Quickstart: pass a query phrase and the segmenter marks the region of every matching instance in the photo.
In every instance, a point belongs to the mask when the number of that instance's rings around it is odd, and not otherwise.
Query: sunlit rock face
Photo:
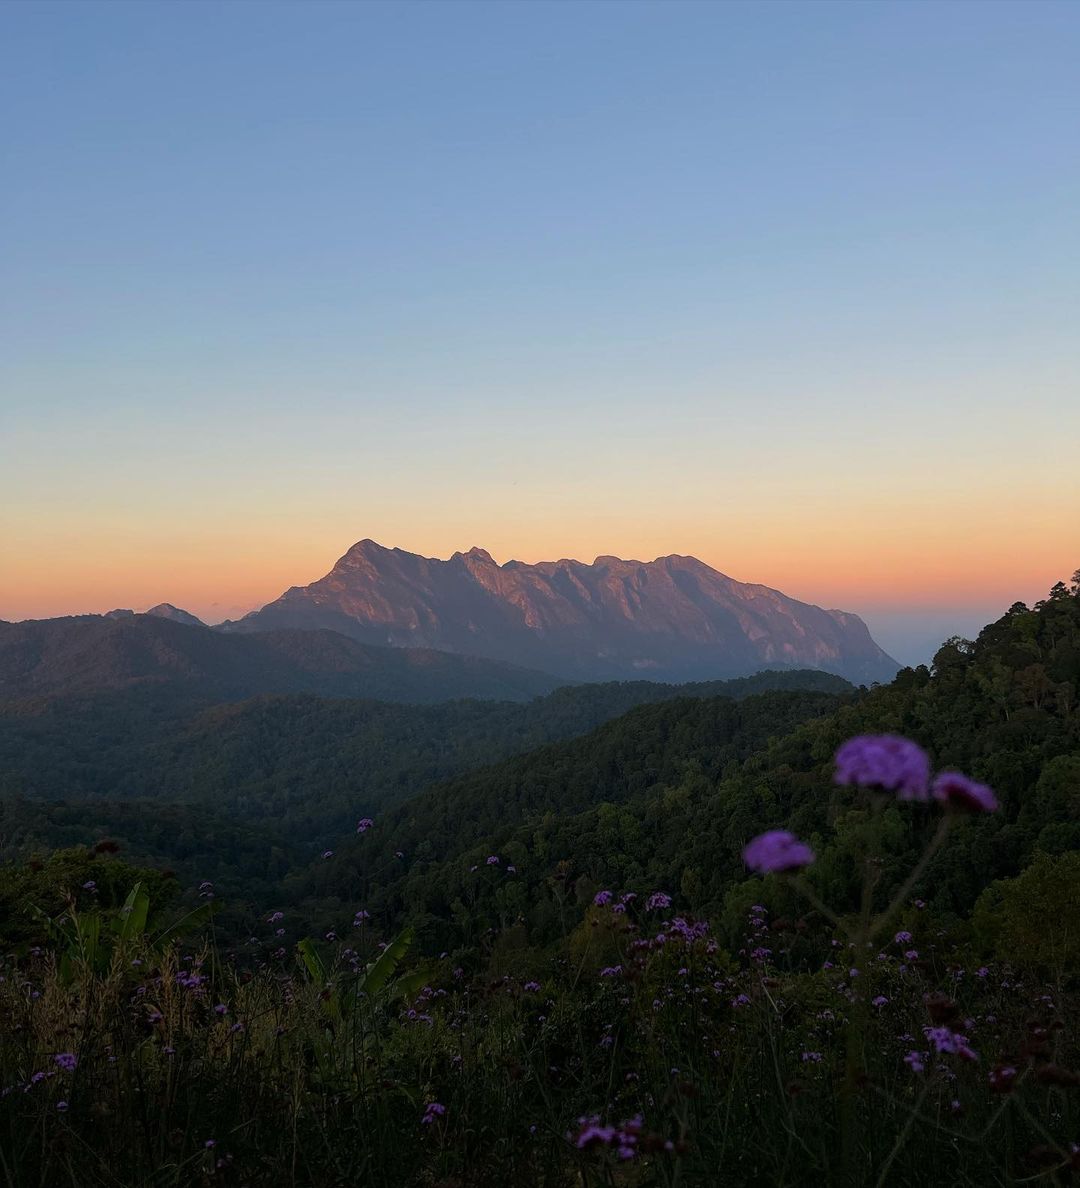
[[[596,680],[635,677],[679,681],[741,675],[769,667],[816,667],[863,683],[890,680],[899,666],[875,643],[858,615],[805,604],[765,586],[737,582],[694,558],[673,555],[646,562],[600,556],[592,564],[566,559],[529,565],[515,560],[498,565],[486,550],[476,547],[445,560],[429,558],[364,540],[350,548],[327,575],[308,586],[292,588],[274,602],[223,629],[233,631],[328,627],[362,641],[404,647],[427,647],[497,659],[577,679]]]

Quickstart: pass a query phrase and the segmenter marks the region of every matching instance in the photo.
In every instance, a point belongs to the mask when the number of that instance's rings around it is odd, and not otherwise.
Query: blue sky
[[[977,622],[1080,566],[1080,360],[1080,6],[1074,4],[96,3],[10,4],[0,15],[0,96],[5,184],[0,199],[0,324],[2,616],[14,618],[168,599],[221,618],[316,577],[361,536],[435,555],[481,543],[499,559],[692,552],[731,575],[865,615],[886,647],[915,649],[944,622]]]

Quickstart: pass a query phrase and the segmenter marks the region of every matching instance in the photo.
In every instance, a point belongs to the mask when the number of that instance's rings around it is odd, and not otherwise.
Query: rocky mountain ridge
[[[634,677],[665,681],[705,680],[742,675],[772,667],[810,667],[829,671],[861,683],[890,680],[899,667],[873,640],[864,622],[853,613],[812,606],[766,586],[738,582],[692,557],[672,555],[645,562],[600,555],[591,565],[570,559],[532,564],[511,560],[501,565],[478,546],[445,559],[428,558],[366,539],[352,546],[324,577],[307,586],[292,588],[267,606],[219,629],[244,633],[283,628],[328,628],[363,642],[400,647],[426,647],[540,669],[568,679],[605,680]]]

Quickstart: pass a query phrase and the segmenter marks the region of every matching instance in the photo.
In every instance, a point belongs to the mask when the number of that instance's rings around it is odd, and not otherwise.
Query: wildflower
[[[284,913],[280,911],[274,911],[268,918],[267,922],[271,924],[277,923],[284,918]]]
[[[442,1104],[434,1101],[426,1104],[424,1114],[421,1120],[422,1124],[432,1124],[439,1118],[446,1114],[446,1107]]]
[[[902,944],[910,942],[913,938],[910,932],[902,930],[896,933],[894,939],[895,943]]]
[[[872,1001],[872,1005],[875,1007],[880,1008],[888,1004],[889,1000],[885,995],[877,995]]]
[[[814,860],[813,850],[788,831],[774,830],[762,834],[753,839],[743,850],[743,859],[748,868],[762,874],[795,870],[811,864]]]
[[[901,800],[924,801],[928,799],[930,768],[928,756],[916,743],[899,736],[887,734],[856,736],[843,744],[836,753],[834,783],[894,791]]]
[[[527,992],[539,992],[541,988],[540,982],[532,981],[524,983],[523,989]]]
[[[603,906],[611,902],[613,897],[611,891],[607,890],[600,890],[594,897],[594,905],[599,906]]]
[[[600,1126],[595,1118],[591,1120],[581,1119],[579,1123],[581,1127],[575,1141],[575,1146],[579,1149],[586,1149],[593,1145],[610,1145],[616,1135],[615,1126]]]
[[[904,1058],[904,1062],[910,1067],[913,1072],[918,1073],[924,1071],[925,1067],[923,1054],[913,1050],[908,1052]]]
[[[399,859],[404,859],[404,852],[398,849],[395,853],[395,857]]]
[[[506,873],[511,874],[517,873],[517,869],[515,865],[509,863],[506,868]]]
[[[672,901],[670,895],[660,891],[656,891],[651,894],[646,902],[646,910],[664,909],[670,907]]]
[[[490,855],[486,860],[486,865],[491,866],[498,866],[500,863],[500,858],[495,855]]]
[[[215,1148],[217,1144],[215,1139],[212,1138],[205,1141],[204,1146],[207,1150]]]
[[[600,977],[616,977],[622,975],[622,965],[616,965],[603,968],[600,972]]]
[[[323,860],[325,860],[333,857],[334,853],[333,849],[328,849],[323,852],[321,856]]]
[[[93,880],[88,880],[82,885],[82,889],[91,892],[96,892],[97,888],[96,882]]]
[[[973,1061],[978,1060],[978,1056],[969,1046],[966,1037],[953,1031],[947,1026],[940,1027],[927,1027],[923,1029],[927,1039],[932,1043],[939,1054],[957,1055],[967,1060]]]
[[[77,1064],[77,1056],[73,1053],[59,1053],[54,1056],[54,1062],[59,1066],[62,1071],[69,1072],[73,1072]]]
[[[354,914],[353,925],[358,927],[362,925],[371,918],[370,913],[364,909],[360,909]]]
[[[56,1108],[59,1112],[63,1112],[67,1111],[69,1107],[67,1101],[61,1100],[56,1103]]]
[[[981,784],[958,772],[943,772],[935,779],[932,789],[932,795],[934,799],[950,807],[972,812],[994,812],[999,806],[994,793],[988,786]]]
[[[373,827],[374,821],[370,818],[365,817],[360,819],[357,824],[357,828],[356,832],[359,834],[363,834]]]
[[[802,1063],[819,1063],[822,1061],[823,1057],[820,1052],[808,1051],[804,1051],[801,1056]]]
[[[227,1012],[228,1008],[225,1004],[219,1003],[214,1008],[214,1012],[219,1016],[224,1016]]]

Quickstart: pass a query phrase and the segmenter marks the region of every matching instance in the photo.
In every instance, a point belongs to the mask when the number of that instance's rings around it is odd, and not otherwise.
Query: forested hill
[[[833,902],[851,900],[859,874],[851,853],[857,820],[849,793],[830,784],[832,756],[841,742],[856,733],[889,731],[908,735],[927,747],[939,767],[959,767],[996,789],[1003,811],[963,824],[927,876],[937,906],[945,911],[967,911],[989,880],[1021,871],[1037,853],[1080,848],[1080,591],[1060,585],[1032,611],[1019,604],[972,642],[951,640],[938,651],[931,669],[906,669],[891,683],[804,722],[813,699],[791,698],[786,726],[776,696],[740,705],[682,702],[635,711],[582,740],[553,746],[432,790],[379,821],[374,831],[343,848],[340,863],[312,872],[313,891],[344,895],[356,882],[357,863],[371,909],[387,919],[409,918],[423,926],[433,945],[443,948],[482,936],[485,930],[519,919],[532,941],[544,942],[566,925],[567,902],[578,918],[597,888],[667,891],[682,909],[719,917],[739,901],[744,874],[739,851],[751,836],[769,827],[785,827],[808,839],[820,856],[813,874]],[[927,813],[888,807],[882,891],[913,863]],[[392,869],[396,852],[400,871],[392,880],[372,873]]]
[[[83,616],[0,624],[0,703],[12,699],[95,695],[115,689],[166,690],[173,695],[213,702],[262,694],[310,692],[324,696],[361,697],[423,704],[465,697],[528,700],[567,683],[558,677],[496,661],[426,649],[400,649],[359,642],[331,630],[280,630],[245,636],[223,634],[204,626],[151,613],[113,616]]]
[[[194,705],[167,689],[135,689],[88,697],[12,703],[0,717],[0,834],[5,858],[33,849],[115,838],[131,856],[178,867],[184,878],[217,877],[232,893],[256,898],[292,870],[309,862],[362,815],[382,813],[434,782],[591,729],[643,703],[721,695],[738,700],[764,691],[803,688],[839,696],[853,691],[842,679],[820,672],[775,671],[730,681],[680,687],[639,681],[566,687],[528,703],[463,701],[424,706],[301,696],[267,697],[214,706]]]

